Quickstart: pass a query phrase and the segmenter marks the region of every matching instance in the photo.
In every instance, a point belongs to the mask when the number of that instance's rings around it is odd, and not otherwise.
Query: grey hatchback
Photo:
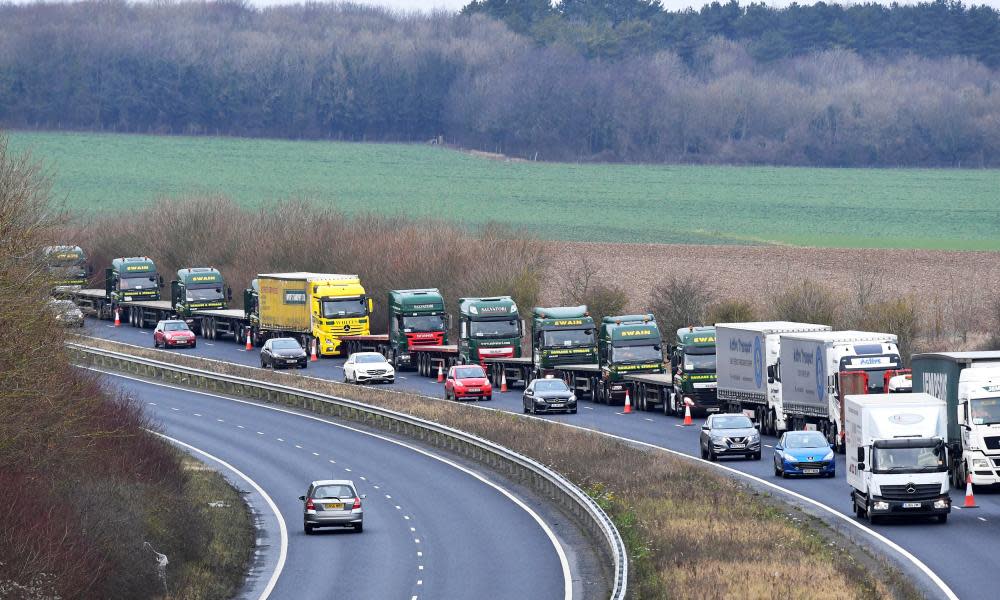
[[[303,514],[304,520],[304,532],[311,535],[316,527],[353,527],[355,532],[363,532],[363,513],[362,500],[367,496],[357,494],[356,488],[352,480],[318,480],[310,484],[306,495],[298,497],[304,504]]]

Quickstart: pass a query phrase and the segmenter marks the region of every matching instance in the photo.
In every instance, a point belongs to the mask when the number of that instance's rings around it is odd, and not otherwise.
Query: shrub
[[[834,292],[824,285],[808,279],[798,284],[793,286],[778,294],[773,301],[772,308],[775,319],[829,325],[838,327],[841,323],[843,301]]]
[[[759,314],[756,306],[749,301],[738,299],[731,299],[718,302],[709,307],[707,324],[726,323],[751,322],[759,320]]]
[[[588,258],[581,258],[574,266],[565,272],[562,283],[563,291],[563,303],[570,305],[586,305],[591,315],[598,323],[606,316],[621,314],[625,309],[628,299],[628,295],[622,288],[602,282],[597,280],[596,267]]]
[[[651,294],[650,307],[662,332],[672,339],[674,332],[682,327],[703,325],[707,323],[709,308],[713,300],[714,294],[707,280],[703,278],[691,276],[681,277],[675,276],[654,287]]]
[[[913,352],[915,339],[920,335],[920,321],[916,301],[908,297],[903,297],[876,303],[869,304],[865,312],[859,315],[859,320],[855,325],[858,329],[879,332],[891,333],[898,336],[898,348],[904,364],[908,366]]]

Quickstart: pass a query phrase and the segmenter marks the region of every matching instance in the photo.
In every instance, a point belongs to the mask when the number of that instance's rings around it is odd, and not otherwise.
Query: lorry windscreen
[[[155,284],[156,279],[154,275],[144,275],[133,277],[125,277],[120,280],[120,289],[124,290],[131,289],[148,289],[156,287]]]
[[[716,372],[716,356],[714,352],[710,354],[695,354],[686,352],[684,356],[684,370],[698,372]]]
[[[416,316],[403,316],[403,329],[404,333],[419,332],[436,332],[445,330],[444,316],[440,315],[420,315]]]
[[[662,361],[662,353],[658,346],[652,345],[631,345],[627,346],[612,346],[612,362],[617,363],[639,362],[658,361]]]
[[[970,406],[972,423],[976,425],[983,425],[1000,424],[1000,398],[985,398],[987,399],[970,400]]]
[[[591,346],[595,345],[594,329],[582,329],[568,330],[558,330],[544,331],[542,343],[544,347],[564,347]]]
[[[214,300],[219,300],[223,298],[223,294],[222,287],[213,286],[193,287],[186,288],[186,298],[188,302]]]
[[[519,326],[519,322],[515,320],[498,320],[496,321],[470,321],[470,333],[471,337],[480,338],[504,338],[517,337],[520,335]]]
[[[881,447],[877,441],[872,449],[872,471],[876,473],[911,472],[933,472],[947,470],[944,444],[936,441],[928,440],[926,445],[901,447]]]
[[[335,299],[327,298],[322,300],[322,316],[327,319],[349,317],[361,317],[367,315],[365,299],[361,298],[353,298]]]

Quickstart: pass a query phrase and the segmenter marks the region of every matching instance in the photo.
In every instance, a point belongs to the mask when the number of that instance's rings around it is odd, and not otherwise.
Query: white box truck
[[[899,517],[932,516],[942,523],[946,522],[951,509],[946,438],[947,432],[946,402],[925,393],[897,394],[847,395],[845,399],[847,478],[856,515],[860,518],[867,517],[873,523],[884,517]]]
[[[833,328],[825,325],[779,321],[765,322],[725,323],[716,324],[717,382],[717,396],[729,412],[748,412],[760,426],[761,433],[779,435],[788,429],[781,398],[781,383],[774,378],[774,366],[778,363],[781,334],[829,331]]]
[[[896,373],[901,365],[896,336],[892,334],[856,331],[828,331],[819,332],[783,334],[781,338],[780,357],[775,378],[781,382],[782,400],[788,429],[815,429],[821,431],[840,453],[844,451],[843,392],[851,383],[848,393],[883,393],[887,372]],[[860,377],[860,389],[856,384]]]
[[[979,351],[916,354],[912,357],[914,392],[924,392],[947,402],[949,420],[948,437],[952,476],[955,487],[964,487],[970,474],[974,485],[1000,484],[1000,351]]]

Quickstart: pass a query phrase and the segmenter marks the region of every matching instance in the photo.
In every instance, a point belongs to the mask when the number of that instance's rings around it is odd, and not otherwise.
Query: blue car
[[[835,461],[833,447],[822,433],[815,431],[789,431],[784,434],[774,449],[774,475],[786,478],[792,475],[835,477]]]

